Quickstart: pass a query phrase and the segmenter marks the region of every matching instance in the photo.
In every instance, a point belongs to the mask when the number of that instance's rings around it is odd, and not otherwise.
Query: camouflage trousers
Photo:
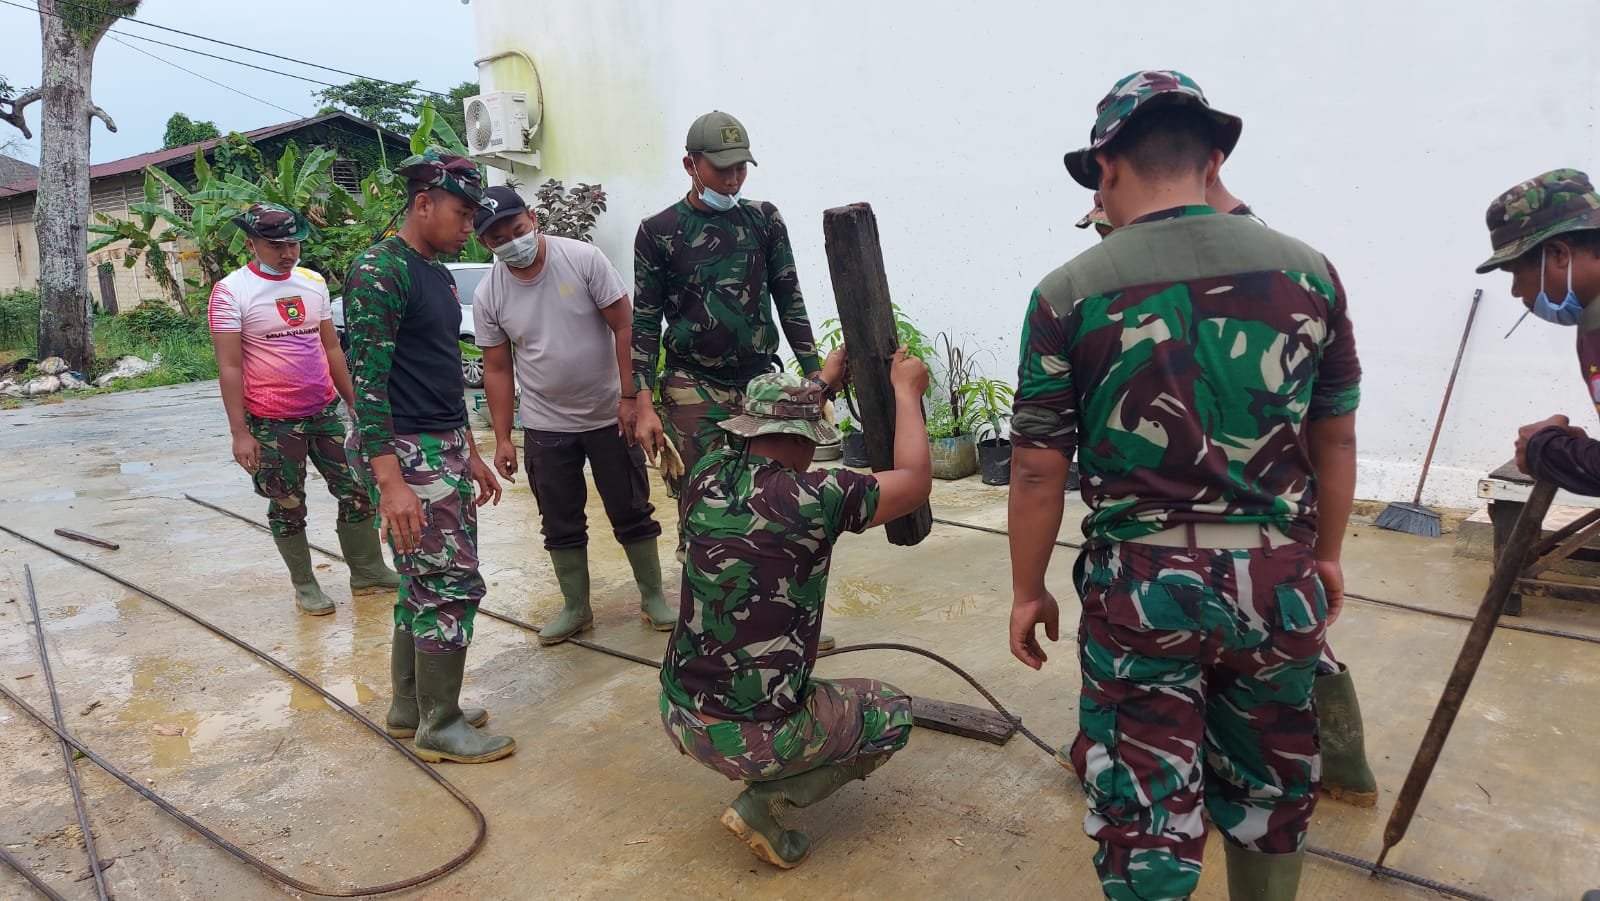
[[[394,436],[397,460],[404,479],[421,501],[424,520],[418,549],[410,553],[394,553],[395,567],[402,577],[394,610],[395,627],[412,635],[417,649],[425,653],[441,653],[469,646],[472,637],[474,617],[487,588],[478,568],[477,531],[477,508],[473,500],[474,485],[470,477],[468,435],[465,427],[452,432]],[[377,482],[369,461],[360,452],[353,433],[347,444],[347,453],[367,484],[374,507],[379,501]]]
[[[1169,548],[1129,542],[1088,548],[1079,559],[1074,576],[1084,605],[1078,639],[1082,682],[1078,733],[1070,754],[1090,801],[1084,831],[1100,845],[1094,861],[1108,899],[1187,899],[1198,883],[1207,826],[1201,808],[1231,842],[1262,853],[1289,853],[1301,848],[1316,801],[1321,761],[1312,692],[1315,667],[1324,645],[1326,603],[1310,547],[1300,545],[1234,550]]]
[[[672,498],[681,498],[683,485],[699,461],[706,455],[727,445],[732,436],[718,424],[742,413],[744,396],[742,390],[719,385],[675,369],[664,371],[661,381],[659,413],[667,439],[673,443],[683,460],[685,471],[683,478],[665,480]],[[682,545],[682,530],[679,526],[680,552]]]
[[[274,538],[290,537],[304,532],[307,517],[305,486],[308,460],[322,474],[329,492],[338,502],[338,515],[342,522],[358,522],[370,518],[374,511],[373,503],[352,473],[343,446],[345,431],[336,400],[324,409],[308,416],[285,419],[268,419],[246,413],[247,427],[260,446],[259,467],[251,476],[257,495],[269,499],[268,520]]]
[[[663,725],[681,752],[732,780],[765,781],[792,776],[825,766],[850,764],[867,758],[887,758],[907,744],[914,723],[909,696],[893,686],[871,679],[809,680],[811,690],[804,707],[785,718],[771,721],[727,721],[707,724],[692,712],[671,704],[663,692],[659,702]]]

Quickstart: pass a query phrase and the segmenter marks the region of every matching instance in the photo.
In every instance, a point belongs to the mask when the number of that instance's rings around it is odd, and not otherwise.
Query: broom
[[[1440,514],[1419,503],[1423,490],[1459,369],[1482,294],[1479,288],[1474,295],[1465,327],[1423,465],[1421,474],[1412,503],[1397,502],[1389,504],[1377,518],[1376,525],[1381,528],[1427,537],[1439,537],[1441,533]]]

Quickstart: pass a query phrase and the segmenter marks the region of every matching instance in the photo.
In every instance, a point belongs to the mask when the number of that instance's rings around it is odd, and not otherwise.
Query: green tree
[[[417,80],[393,83],[364,78],[358,78],[342,85],[326,88],[314,93],[313,98],[324,104],[319,114],[342,110],[392,130],[407,131],[413,127],[417,113]]]
[[[221,133],[214,122],[192,120],[182,112],[176,112],[168,119],[165,130],[162,149],[169,149],[197,143],[220,137]]]
[[[110,131],[116,131],[113,119],[92,100],[91,85],[95,51],[107,31],[120,17],[135,14],[140,0],[37,0],[41,34],[41,86],[6,100],[3,118],[28,137],[32,136],[23,115],[27,106],[49,95],[41,113],[40,176],[35,202],[40,268],[40,319],[38,355],[63,357],[72,368],[89,373],[95,361],[84,224],[90,215],[89,159],[91,122],[98,117]]]
[[[458,135],[466,134],[464,107],[466,99],[477,95],[481,92],[478,83],[474,81],[464,81],[448,91],[448,99],[437,99],[437,115]]]

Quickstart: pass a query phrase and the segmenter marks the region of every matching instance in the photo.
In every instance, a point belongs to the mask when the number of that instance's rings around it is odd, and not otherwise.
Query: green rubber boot
[[[334,613],[334,604],[322,591],[314,575],[308,540],[303,532],[295,535],[274,539],[279,552],[287,566],[295,592],[297,604],[303,613],[316,616]]]
[[[793,868],[803,862],[809,854],[810,840],[804,833],[784,827],[778,816],[787,807],[807,807],[829,796],[850,781],[861,779],[886,760],[887,756],[879,756],[847,765],[824,766],[795,776],[767,781],[751,782],[722,815],[721,824],[748,845],[757,858],[784,869]]]
[[[624,550],[631,566],[641,597],[641,616],[655,631],[671,631],[676,627],[677,617],[670,609],[663,594],[661,569],[657,545],[654,538],[624,545]]]
[[[541,644],[548,645],[558,643],[593,626],[593,613],[590,601],[590,585],[586,548],[565,548],[549,550],[555,572],[564,600],[564,609],[542,627],[538,637]]]
[[[1305,851],[1286,854],[1266,854],[1249,850],[1224,840],[1230,901],[1292,901],[1296,899]]]
[[[415,666],[416,652],[411,634],[397,628],[393,634],[391,657],[391,679],[393,699],[385,719],[385,732],[393,738],[409,738],[415,736],[420,720],[420,715],[416,692]],[[482,708],[462,709],[463,716],[472,727],[481,727],[489,720],[488,712]]]
[[[1366,757],[1362,717],[1354,685],[1348,668],[1341,664],[1338,672],[1314,677],[1314,695],[1319,725],[1322,760],[1322,790],[1334,800],[1365,808],[1375,807],[1377,800],[1377,786]]]
[[[373,517],[355,522],[338,521],[336,528],[339,543],[350,572],[350,590],[353,596],[397,591],[401,577],[385,563],[377,530]]]
[[[470,725],[459,705],[459,695],[463,679],[467,648],[460,648],[442,653],[415,652],[416,689],[421,719],[414,740],[414,752],[424,761],[434,763],[446,760],[462,763],[486,763],[506,757],[516,750],[514,739],[484,732]]]

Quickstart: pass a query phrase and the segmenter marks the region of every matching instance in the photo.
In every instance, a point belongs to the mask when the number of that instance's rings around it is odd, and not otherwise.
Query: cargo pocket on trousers
[[[1278,655],[1286,659],[1302,662],[1309,671],[1321,653],[1325,636],[1327,613],[1326,597],[1320,581],[1314,574],[1305,578],[1275,586],[1279,632],[1274,642]]]

